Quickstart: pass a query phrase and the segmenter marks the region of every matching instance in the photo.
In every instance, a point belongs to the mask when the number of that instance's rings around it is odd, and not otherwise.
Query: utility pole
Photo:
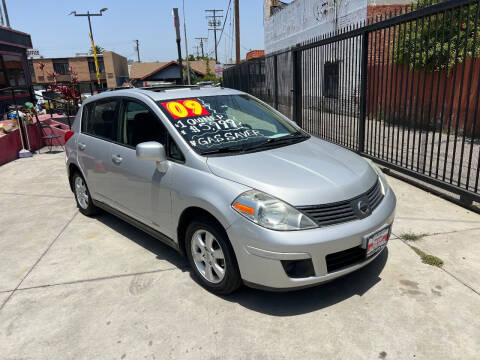
[[[100,73],[98,63],[97,55],[94,41],[92,27],[90,18],[93,16],[102,16],[104,12],[108,10],[107,8],[104,8],[100,9],[99,13],[90,13],[88,10],[86,14],[78,14],[75,10],[70,13],[69,15],[79,16],[88,18],[89,29],[90,33],[90,38],[92,46],[92,51],[94,58],[97,80],[97,84],[100,85]]]
[[[200,40],[200,46],[201,50],[202,58],[204,57],[204,45],[203,40],[207,41],[206,40],[209,38],[200,37],[196,37],[195,39]]]
[[[183,9],[182,7],[184,22],[184,29],[185,47],[186,56],[187,68],[187,77],[188,85],[192,84],[191,83],[190,74],[190,70],[189,57],[187,39],[186,24],[185,15],[184,0],[182,2]]]
[[[219,26],[220,28],[221,24],[221,20],[216,19],[220,19],[224,16],[222,15],[217,15],[217,12],[223,12],[223,10],[215,9],[211,9],[209,10],[205,10],[206,13],[211,13],[214,15],[208,15],[207,17],[209,29],[214,31],[214,37],[215,45],[214,43],[215,55],[215,61],[218,62],[217,47],[217,31]]]
[[[234,4],[235,22],[235,31],[236,51],[236,64],[240,64],[240,36],[239,15],[239,0],[234,0]]]
[[[180,40],[181,42],[180,33],[180,29],[178,12],[178,8],[173,8],[174,26],[175,26],[176,34],[176,39],[178,56],[178,60],[180,75],[180,84],[184,85],[183,76],[183,69],[182,60],[181,49]]]
[[[3,16],[3,12],[1,8],[0,10],[0,24],[1,26],[5,26],[4,18]]]
[[[139,41],[138,39],[133,41],[137,42],[136,43],[136,47],[137,57],[138,62],[142,62],[140,60],[139,45]]]
[[[10,24],[8,14],[6,3],[6,2],[7,1],[3,0],[2,1],[5,17],[7,27],[11,28],[10,27]]]

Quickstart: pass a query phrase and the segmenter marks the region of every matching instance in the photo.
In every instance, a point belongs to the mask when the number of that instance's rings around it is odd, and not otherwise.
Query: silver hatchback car
[[[294,289],[313,285],[333,279],[363,267],[377,257],[388,243],[397,199],[382,173],[374,164],[343,148],[311,136],[279,112],[257,99],[243,92],[222,88],[191,88],[147,90],[132,89],[107,92],[88,98],[83,104],[66,136],[66,162],[70,184],[81,213],[90,216],[103,209],[140,228],[186,255],[197,279],[207,290],[222,294],[230,293],[244,283],[250,286],[271,289]]]

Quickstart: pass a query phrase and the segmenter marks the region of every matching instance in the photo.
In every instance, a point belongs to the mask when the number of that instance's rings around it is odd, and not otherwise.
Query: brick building
[[[53,58],[33,59],[29,60],[32,74],[32,83],[35,85],[47,85],[54,82],[53,74],[55,73],[57,82],[66,83],[70,82],[72,78],[70,73],[70,69],[77,73],[80,91],[84,93],[101,89],[117,87],[128,81],[128,67],[126,58],[112,51],[106,51],[98,57],[98,63],[100,71],[100,85],[97,84],[96,69],[93,55],[81,55],[73,57],[63,58]]]

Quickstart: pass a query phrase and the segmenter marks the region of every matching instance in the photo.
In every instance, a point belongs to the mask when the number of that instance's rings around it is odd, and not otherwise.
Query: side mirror
[[[166,163],[167,159],[165,149],[163,145],[157,142],[153,141],[146,142],[140,143],[136,146],[136,155],[139,160],[153,161],[157,162],[157,167],[159,171],[166,171]]]

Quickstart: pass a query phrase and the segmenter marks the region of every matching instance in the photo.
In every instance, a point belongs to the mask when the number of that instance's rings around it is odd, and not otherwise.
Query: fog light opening
[[[303,278],[310,277],[315,275],[312,260],[310,259],[304,259],[300,260],[281,260],[282,265],[288,277],[293,278]]]

